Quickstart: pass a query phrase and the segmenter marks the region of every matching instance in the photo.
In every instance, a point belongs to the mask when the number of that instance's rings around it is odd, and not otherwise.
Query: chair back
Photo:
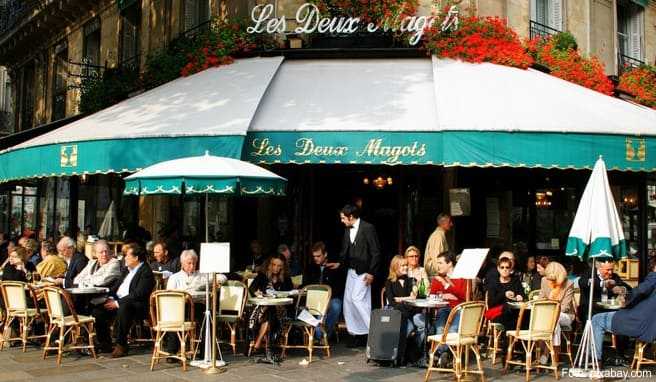
[[[311,314],[320,314],[323,318],[327,311],[330,302],[331,296],[332,291],[330,286],[323,284],[312,284],[314,285],[309,285],[304,288],[306,292],[306,306]]]
[[[535,296],[539,296],[540,292],[540,290],[533,290],[528,293],[528,297],[527,295],[529,301],[533,300],[538,297]]]
[[[531,312],[529,324],[529,335],[536,335],[548,333],[552,335],[558,322],[560,311],[560,302],[544,299],[542,300],[535,300],[530,302],[531,308]]]
[[[219,291],[219,315],[224,316],[230,316],[241,317],[245,306],[247,293],[247,288],[245,284],[239,281],[233,281],[231,280],[222,285]]]
[[[444,328],[449,328],[454,317],[457,311],[460,311],[460,319],[458,327],[458,333],[461,338],[466,337],[470,338],[473,337],[478,337],[481,328],[485,310],[485,303],[481,301],[473,301],[471,302],[465,302],[460,304],[453,309],[447,321],[448,323]],[[444,331],[448,334],[448,329]]]
[[[45,302],[49,317],[54,321],[63,321],[66,315],[64,307],[64,303],[68,306],[68,310],[76,322],[78,321],[77,315],[75,309],[67,292],[60,288],[52,286],[42,288],[45,298]]]
[[[28,308],[27,304],[26,291],[28,290],[28,286],[26,283],[17,281],[5,281],[0,284],[0,288],[2,291],[2,296],[5,302],[5,306],[8,313],[17,312],[25,312]]]
[[[193,320],[193,303],[191,297],[187,292],[171,290],[161,290],[151,293],[151,305],[155,311],[151,313],[153,324],[169,327],[183,327],[186,320],[185,311],[186,305],[190,305],[191,310],[190,314]]]

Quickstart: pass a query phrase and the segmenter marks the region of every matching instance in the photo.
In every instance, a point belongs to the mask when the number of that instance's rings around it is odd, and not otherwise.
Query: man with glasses
[[[334,331],[342,310],[342,302],[344,291],[345,279],[341,268],[333,269],[326,267],[328,263],[328,255],[324,242],[318,241],[312,247],[312,253],[313,263],[309,265],[306,273],[303,278],[305,285],[318,284],[324,284],[331,287],[331,299],[326,314],[325,327],[327,332],[327,336],[330,338],[334,335]],[[319,340],[323,334],[318,327],[315,333],[315,339]]]

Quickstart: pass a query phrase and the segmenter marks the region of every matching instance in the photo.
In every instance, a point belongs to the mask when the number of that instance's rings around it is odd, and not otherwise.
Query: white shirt
[[[355,222],[353,226],[349,232],[351,245],[352,244],[356,241],[355,240],[359,227],[360,221],[359,217]]]
[[[190,292],[205,290],[207,277],[197,271],[191,274],[188,274],[182,270],[174,274],[169,277],[167,282],[166,289],[171,290],[180,290]]]
[[[130,269],[128,274],[122,283],[119,287],[117,291],[117,295],[119,299],[123,298],[129,294],[129,290],[130,284],[135,275],[137,271],[142,265],[144,263],[138,263],[140,264],[135,267],[136,268]]]

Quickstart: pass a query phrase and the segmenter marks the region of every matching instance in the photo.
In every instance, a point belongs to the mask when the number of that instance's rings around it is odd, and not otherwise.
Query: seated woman
[[[252,295],[259,296],[266,294],[270,294],[274,291],[288,291],[294,289],[291,280],[287,273],[285,258],[281,255],[276,254],[269,258],[265,263],[263,268],[265,272],[260,272],[252,282],[249,290]],[[249,321],[249,328],[254,334],[256,326],[260,325],[254,343],[254,350],[262,349],[262,342],[266,334],[271,331],[269,338],[275,339],[278,338],[281,330],[281,322],[285,316],[288,308],[284,306],[266,307],[268,306],[256,306],[251,315]]]
[[[401,337],[399,345],[399,352],[402,356],[401,365],[405,364],[409,358],[406,351],[406,339],[410,337],[415,327],[413,323],[413,316],[417,313],[417,309],[411,307],[403,303],[403,299],[417,297],[413,291],[413,281],[407,276],[408,268],[408,261],[402,256],[398,255],[393,257],[390,265],[388,277],[385,284],[385,296],[386,304],[401,312],[403,319],[401,333],[406,335]]]
[[[36,266],[36,270],[42,278],[46,277],[50,277],[54,278],[61,277],[65,274],[67,267],[66,262],[58,256],[57,250],[54,244],[49,241],[41,241],[41,256],[43,260]]]
[[[550,262],[545,269],[544,276],[541,287],[539,297],[560,302],[560,310],[559,325],[557,325],[554,333],[553,342],[556,357],[558,356],[560,348],[561,332],[561,326],[571,326],[575,318],[574,293],[574,286],[572,281],[568,280],[567,276],[567,272],[563,265],[557,262]],[[540,362],[546,363],[545,351]]]
[[[14,247],[12,251],[9,254],[7,262],[3,268],[2,279],[4,281],[19,281],[26,282],[27,280],[26,274],[28,272],[26,264],[27,262],[27,252],[24,248],[20,247]]]
[[[497,314],[491,313],[494,317],[486,316],[494,322],[502,324],[507,331],[516,327],[519,310],[514,309],[507,305],[508,302],[520,302],[525,300],[524,291],[519,278],[511,276],[512,265],[512,261],[505,257],[499,259],[497,266],[499,277],[495,279],[488,280],[488,286],[487,290],[488,296],[488,311],[497,312]]]

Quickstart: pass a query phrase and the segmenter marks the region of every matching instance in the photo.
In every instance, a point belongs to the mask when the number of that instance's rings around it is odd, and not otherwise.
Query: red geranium
[[[630,94],[634,96],[636,102],[649,107],[656,108],[656,67],[645,65],[637,68],[627,68],[622,74],[619,79],[618,89]]]

